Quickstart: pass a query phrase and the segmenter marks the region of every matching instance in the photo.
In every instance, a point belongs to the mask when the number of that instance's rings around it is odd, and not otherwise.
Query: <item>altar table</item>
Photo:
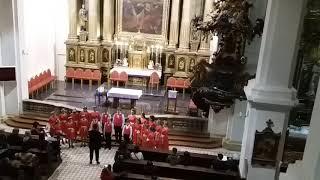
[[[136,100],[139,100],[142,95],[142,90],[129,89],[123,88],[116,88],[112,87],[107,93],[107,98],[113,98],[113,107],[116,108],[119,106],[119,99],[130,99],[131,101],[131,108],[134,108],[136,103]]]

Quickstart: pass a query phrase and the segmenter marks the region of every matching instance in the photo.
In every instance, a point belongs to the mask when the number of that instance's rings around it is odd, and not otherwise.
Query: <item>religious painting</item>
[[[91,63],[95,63],[95,51],[91,49],[90,51],[89,49],[88,58],[88,62]]]
[[[178,63],[178,71],[185,71],[186,67],[186,62],[184,57],[180,57],[182,58],[179,58]]]
[[[79,56],[79,62],[83,62],[81,63],[85,62],[85,53],[84,49],[80,49]]]
[[[190,60],[189,66],[189,70],[188,68],[189,72],[192,72],[195,65],[195,60],[196,59],[192,58]]]
[[[143,34],[144,38],[150,40],[155,40],[164,41],[166,40],[168,25],[170,2],[169,0],[156,0],[158,1],[150,0],[119,0],[117,4],[117,31],[116,36],[121,39],[121,37],[125,37],[125,38],[136,35],[139,33]]]
[[[109,50],[107,49],[103,49],[102,56],[102,61],[105,62],[109,62]]]
[[[266,122],[267,126],[262,132],[256,131],[255,136],[254,147],[252,160],[252,164],[264,165],[268,165],[275,166],[276,164],[276,158],[278,150],[279,141],[280,139],[281,133],[277,133],[277,134],[272,130],[272,126],[274,126],[274,124],[270,119]]]
[[[163,1],[138,0],[123,0],[123,5],[122,9],[123,13],[122,20],[123,25],[122,28],[123,31],[134,32],[138,32],[150,34],[161,34],[162,28],[163,5]]]
[[[169,54],[168,61],[168,68],[175,68],[175,57],[172,53],[170,56]]]
[[[75,49],[74,48],[70,48],[68,52],[68,57],[69,61],[75,62]]]

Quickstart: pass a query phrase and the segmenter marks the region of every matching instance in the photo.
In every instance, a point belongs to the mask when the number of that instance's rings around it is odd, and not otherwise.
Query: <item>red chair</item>
[[[149,87],[151,90],[152,93],[152,89],[155,84],[157,88],[157,92],[159,89],[160,78],[157,72],[153,72],[150,77],[149,83]]]
[[[124,72],[121,72],[119,76],[119,80],[120,82],[124,82],[125,87],[126,86],[128,81],[128,74],[127,73],[123,71]]]
[[[101,70],[95,70],[93,71],[93,75],[92,79],[93,81],[97,81],[98,82],[98,86],[100,86],[101,82],[101,79],[102,75],[100,71]]]
[[[186,87],[185,86],[185,81],[187,80],[180,78],[179,77],[176,81],[176,83],[174,87],[175,91],[177,89],[182,89],[183,91],[183,99],[185,96],[185,91]]]
[[[51,74],[51,70],[49,69],[48,68],[47,72],[50,82],[55,81],[56,80],[56,76],[54,76]]]
[[[110,78],[111,84],[114,82],[116,82],[117,84],[118,87],[118,82],[120,80],[119,75],[120,74],[116,71],[114,71],[110,74]]]
[[[172,77],[169,77],[167,80],[166,88],[166,92],[168,88],[174,88],[174,87],[176,83],[176,78]]]
[[[88,80],[89,82],[89,88],[91,91],[92,83],[93,74],[92,71],[90,69],[86,69],[82,75],[81,84],[81,88],[82,86],[82,81],[84,80]]]
[[[189,79],[187,79],[186,78],[185,83],[184,85],[186,89],[190,87],[191,85],[191,83]]]
[[[76,68],[74,80],[75,79],[81,80],[81,88],[82,90],[83,78],[82,80],[84,72],[83,69],[79,68],[77,70]]]
[[[72,87],[74,87],[74,82],[75,74],[75,70],[72,68],[67,68],[65,77],[65,81],[69,80],[67,79],[72,79]]]

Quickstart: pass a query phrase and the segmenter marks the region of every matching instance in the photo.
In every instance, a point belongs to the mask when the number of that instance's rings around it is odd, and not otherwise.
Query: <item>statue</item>
[[[127,67],[128,67],[128,62],[127,58],[124,58],[122,64],[122,66]]]
[[[151,60],[150,60],[148,65],[148,69],[154,69],[154,62]]]
[[[88,20],[88,12],[85,8],[85,6],[83,3],[82,6],[80,10],[79,11],[79,20],[80,20],[79,22],[80,26],[80,30],[81,32],[86,31],[87,27],[86,29],[86,25]]]
[[[85,61],[85,57],[84,50],[82,48],[80,51],[80,62],[84,62]]]
[[[314,65],[312,71],[313,74],[311,79],[310,82],[309,86],[309,90],[306,94],[309,96],[315,96],[317,91],[318,84],[320,75],[320,60],[318,60]]]
[[[93,50],[90,50],[89,55],[89,63],[95,63],[95,54]]]
[[[73,48],[72,47],[69,51],[69,61],[75,61],[75,52]]]

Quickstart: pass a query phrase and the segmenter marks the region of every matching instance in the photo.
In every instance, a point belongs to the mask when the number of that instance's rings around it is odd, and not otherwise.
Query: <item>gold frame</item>
[[[128,39],[133,36],[140,34],[141,35],[148,41],[155,41],[161,43],[165,43],[167,38],[168,23],[170,4],[169,0],[162,0],[163,2],[163,9],[162,24],[162,28],[161,35],[150,34],[134,32],[128,32],[122,31],[122,19],[123,11],[122,13],[123,7],[123,0],[117,0],[116,3],[117,10],[116,15],[117,15],[116,22],[116,30],[115,37],[117,37],[119,39]]]

